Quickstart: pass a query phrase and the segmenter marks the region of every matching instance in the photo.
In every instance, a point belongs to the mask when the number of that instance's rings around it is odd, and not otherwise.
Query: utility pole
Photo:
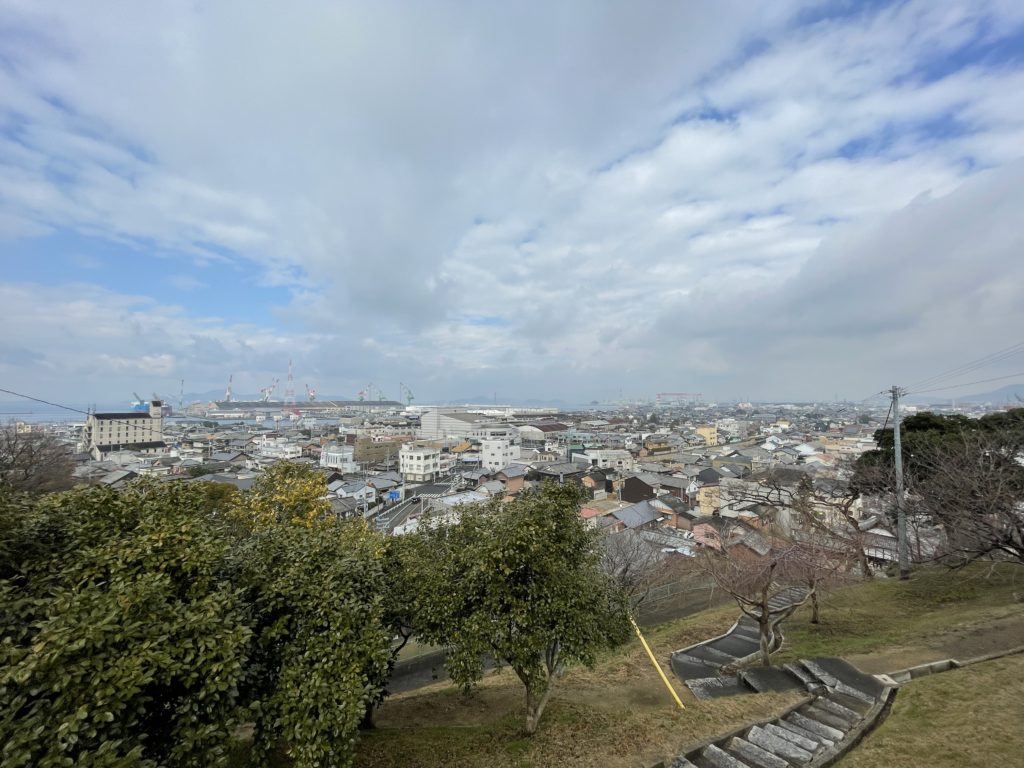
[[[897,515],[897,529],[899,576],[901,580],[909,580],[909,556],[907,536],[907,525],[904,501],[904,483],[901,441],[901,430],[899,406],[900,388],[894,385],[891,389],[893,411],[894,437],[895,500]]]

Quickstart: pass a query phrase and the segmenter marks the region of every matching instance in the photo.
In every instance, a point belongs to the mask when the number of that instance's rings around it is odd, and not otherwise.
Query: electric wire
[[[920,390],[926,387],[933,387],[950,380],[1015,356],[1024,352],[1024,342],[1019,342],[1006,348],[937,374],[918,381],[909,386],[908,389],[915,390]]]
[[[90,412],[21,393],[1,387],[0,392],[58,408],[92,417]],[[139,441],[127,440],[127,433],[125,443],[112,443],[118,446],[137,444],[141,442],[160,442],[164,439],[162,433],[158,433],[152,425],[141,426],[144,436],[150,437],[150,441]],[[127,431],[128,426],[139,427],[134,418],[120,418],[106,419],[109,423],[118,425],[118,430],[123,423]],[[159,440],[152,440],[155,436]]]
[[[1014,378],[1020,378],[1024,377],[1024,372],[1013,374],[957,384],[946,385],[934,388],[919,390],[911,390],[906,394],[920,394],[959,388],[1009,379]]]

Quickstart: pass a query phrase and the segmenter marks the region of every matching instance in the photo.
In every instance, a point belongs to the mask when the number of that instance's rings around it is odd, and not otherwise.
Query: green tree
[[[139,482],[121,491],[97,488],[49,496],[34,503],[5,496],[0,503],[5,524],[0,530],[0,665],[0,732],[4,766],[174,766],[223,764],[238,712],[238,699],[251,635],[238,591],[222,576],[230,545],[224,522],[206,514],[203,490],[192,485]]]
[[[485,656],[511,667],[526,689],[525,731],[534,733],[556,680],[568,662],[592,664],[598,650],[625,638],[628,633],[625,598],[601,571],[597,534],[586,527],[578,514],[582,493],[573,485],[546,484],[541,490],[528,492],[511,503],[493,502],[485,505],[462,508],[459,522],[453,525],[425,524],[415,619],[417,637],[449,648],[447,666],[453,680],[467,689],[482,677]]]
[[[378,699],[387,678],[392,635],[385,619],[383,537],[369,529],[363,520],[340,522],[327,518],[307,524],[301,517],[299,523],[283,520],[260,526],[244,543],[240,552],[241,580],[253,609],[256,635],[250,681],[256,719],[254,742],[257,763],[265,764],[270,754],[283,742],[298,768],[351,764],[358,727],[370,705]]]
[[[324,475],[311,466],[283,461],[275,464],[259,476],[249,490],[238,496],[233,515],[244,525],[254,531],[277,526],[282,523],[310,526],[315,522],[326,518],[331,511]]]
[[[1024,521],[1019,510],[1024,497],[1024,472],[1018,459],[1024,452],[1024,409],[1016,409],[972,419],[961,415],[947,416],[924,412],[902,420],[902,450],[905,480],[912,512],[934,523],[944,534],[945,541],[939,552],[950,557],[951,564],[959,565],[981,558],[997,557],[1024,563]],[[894,476],[891,469],[894,458],[893,430],[887,429],[875,432],[878,449],[864,454],[857,461],[854,482],[865,492],[892,492]]]

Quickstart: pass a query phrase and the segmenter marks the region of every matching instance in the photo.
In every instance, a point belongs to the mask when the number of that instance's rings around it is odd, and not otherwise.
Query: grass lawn
[[[882,765],[903,766],[927,766],[931,768],[963,768],[967,766],[1021,766],[1024,755],[1024,655],[1015,655],[915,680],[901,687],[888,719],[838,764],[843,768],[871,768]]]
[[[1004,564],[995,569],[981,565],[954,572],[939,568],[914,570],[909,581],[885,578],[843,588],[822,597],[821,625],[810,624],[810,607],[801,608],[783,627],[786,643],[774,658],[780,662],[801,657],[828,655],[842,656],[870,674],[897,670],[932,660],[951,657],[963,659],[1024,644],[1024,567]]]
[[[379,711],[376,730],[362,734],[356,761],[357,768],[467,766],[594,766],[642,768],[678,753],[685,747],[760,718],[770,718],[796,700],[794,695],[753,695],[699,702],[672,676],[667,663],[671,651],[725,632],[736,618],[738,609],[730,604],[644,630],[645,634],[688,709],[679,713],[637,641],[604,655],[594,670],[572,669],[559,681],[537,733],[531,739],[522,736],[523,688],[508,670],[491,675],[468,697],[444,682],[389,698]],[[882,579],[837,590],[823,598],[821,625],[809,624],[810,610],[802,609],[785,625],[786,643],[777,660],[825,654],[843,656],[868,672],[891,671],[938,658],[966,658],[1024,643],[1024,604],[1016,596],[1024,594],[1024,569],[1005,566],[990,573],[986,566],[953,573],[940,569],[916,571],[909,582]],[[1006,679],[1016,682],[1015,695],[1004,698],[998,691],[1000,662],[915,681],[911,686],[939,686],[947,675],[967,681],[976,672],[992,669],[992,700],[952,705],[947,717],[959,720],[959,727],[992,736],[1002,718],[1013,718],[1019,732],[1022,668],[1018,665]],[[904,727],[924,729],[930,718],[914,717],[910,686],[898,696],[892,726],[905,703],[911,713]],[[885,757],[875,751],[873,760],[853,764],[851,756],[843,765],[917,765],[922,763]],[[928,761],[929,765],[965,765],[970,763]],[[999,708],[999,718],[989,717],[989,708]],[[886,724],[872,739],[884,738]]]

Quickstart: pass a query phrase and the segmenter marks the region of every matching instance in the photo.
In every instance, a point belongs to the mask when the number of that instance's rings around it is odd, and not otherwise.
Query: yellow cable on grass
[[[680,709],[686,709],[661,667],[644,637],[641,632],[639,627],[630,614],[629,619],[634,629],[653,665],[673,698]]]

